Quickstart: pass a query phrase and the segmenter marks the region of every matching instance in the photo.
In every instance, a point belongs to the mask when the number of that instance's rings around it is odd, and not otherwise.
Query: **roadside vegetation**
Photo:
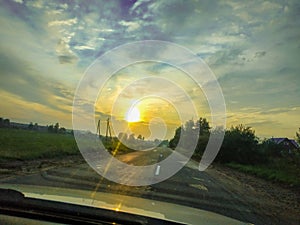
[[[267,180],[273,181],[295,186],[300,186],[300,149],[287,149],[287,145],[275,143],[269,140],[259,140],[252,128],[239,125],[228,129],[224,131],[220,129],[212,130],[208,122],[204,117],[196,121],[187,121],[185,125],[177,128],[173,138],[169,141],[169,147],[175,149],[179,143],[180,137],[188,141],[184,144],[188,146],[190,138],[197,137],[197,145],[194,153],[192,157],[196,160],[200,160],[205,149],[210,135],[214,132],[224,132],[224,139],[220,150],[214,162]],[[81,156],[72,132],[68,131],[64,128],[60,128],[58,123],[46,127],[43,131],[39,130],[39,125],[30,123],[25,129],[11,128],[9,121],[1,120],[0,139],[0,163],[4,163],[8,161],[23,160],[47,159],[75,155]],[[153,142],[146,141],[142,138],[126,137],[122,135],[119,137],[100,137],[107,151],[114,155],[119,155],[136,151],[126,146],[127,141],[137,149],[141,147],[144,149],[160,142],[158,139]],[[296,134],[296,139],[300,144],[300,129]],[[166,146],[168,143],[165,139],[160,146]],[[88,136],[93,134],[89,133]]]
[[[10,161],[15,160],[25,160],[46,159],[50,159],[56,157],[61,157],[73,155],[80,155],[80,152],[78,148],[74,137],[72,133],[60,132],[52,132],[52,130],[47,132],[43,132],[34,130],[30,130],[7,128],[0,128],[0,162]],[[102,141],[106,149],[112,154],[122,154],[131,152],[135,151],[120,142],[119,142],[117,138],[112,139],[101,136]]]
[[[68,130],[56,123],[52,125],[44,126],[39,126],[36,122],[35,124],[31,123],[29,125],[19,124],[18,127],[7,119],[0,118],[0,164],[9,161],[22,160],[51,159],[57,157],[61,157],[75,155],[81,155],[74,137],[73,131]],[[127,147],[128,142],[135,149],[143,149],[152,147],[153,145],[157,146],[160,142],[159,140],[151,141],[147,141],[138,136],[136,139],[133,134],[128,137],[111,137],[99,136],[102,142],[108,152],[113,155],[119,155],[136,151]],[[89,138],[95,138],[95,135],[90,132],[84,132],[81,134],[86,136],[85,140],[86,140],[85,146],[89,148],[95,148]],[[162,142],[166,145],[166,140]]]
[[[300,186],[299,173],[300,172],[296,165],[291,163],[292,164],[288,164],[287,165],[286,160],[278,160],[275,162],[265,164],[253,165],[247,165],[235,163],[234,162],[228,163],[225,165],[227,166],[245,173],[254,175],[261,178],[272,181],[277,182],[283,183],[295,186]]]
[[[65,134],[45,132],[41,132],[33,130],[27,130],[7,128],[0,128],[0,161],[15,160],[28,160],[48,158],[61,157],[69,155],[75,155],[79,153],[74,137],[70,134]]]
[[[224,139],[220,150],[214,162],[264,179],[295,186],[300,186],[300,180],[299,176],[300,172],[300,148],[291,149],[286,146],[287,145],[274,143],[273,141],[267,140],[261,140],[255,135],[255,131],[251,128],[243,125],[239,125],[225,130],[212,130],[209,125],[208,121],[204,117],[195,122],[190,120],[184,126],[178,127],[175,133],[174,138],[170,140],[170,147],[175,149],[180,139],[180,135],[192,137],[197,133],[199,136],[197,146],[193,156],[194,160],[200,160],[205,149],[209,138],[209,135],[214,132],[224,132]],[[299,144],[300,141],[300,134],[296,131],[296,137]]]

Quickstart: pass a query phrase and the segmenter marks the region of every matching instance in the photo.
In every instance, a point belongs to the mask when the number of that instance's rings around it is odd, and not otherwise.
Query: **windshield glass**
[[[186,224],[299,224],[300,218],[300,147],[299,63],[300,51],[300,5],[299,1],[183,1],[105,0],[76,1],[3,0],[0,4],[1,41],[0,126],[0,188],[16,190],[31,198],[85,206],[130,214]],[[3,206],[0,212],[0,222],[4,221],[7,208]],[[0,201],[8,200],[4,196],[0,193]],[[24,208],[29,210],[29,206],[24,203]]]

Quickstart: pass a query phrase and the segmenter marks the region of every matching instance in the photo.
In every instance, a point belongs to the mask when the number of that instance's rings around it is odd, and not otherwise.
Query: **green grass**
[[[296,165],[292,163],[287,162],[287,159],[277,159],[279,160],[275,160],[271,163],[266,164],[268,165],[245,165],[234,163],[230,163],[226,164],[228,167],[239,170],[239,171],[254,175],[263,179],[277,182],[291,185],[300,186],[299,172],[300,168]]]
[[[0,161],[15,160],[27,160],[49,158],[53,158],[59,156],[74,155],[79,153],[75,140],[73,136],[69,134],[59,134],[43,132],[32,131],[26,130],[10,129],[0,128]]]
[[[80,154],[77,144],[73,135],[69,134],[60,134],[44,132],[40,132],[31,130],[0,128],[0,162],[4,162],[14,160],[23,160],[46,159],[57,157],[63,157],[63,156]],[[107,142],[104,138],[103,143],[106,149],[112,154],[124,154],[135,150],[130,149],[124,145],[117,142]],[[96,148],[93,144],[94,142],[90,140],[91,136],[87,135],[86,136],[84,145],[89,148]],[[94,140],[94,136],[92,136],[92,140]]]

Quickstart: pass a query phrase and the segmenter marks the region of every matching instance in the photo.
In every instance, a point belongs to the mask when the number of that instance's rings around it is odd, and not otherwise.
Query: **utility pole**
[[[106,134],[106,141],[108,137],[108,132],[109,134],[110,140],[111,138],[111,131],[109,117],[107,120]]]
[[[100,119],[98,120],[97,129],[97,133],[99,137],[100,138],[101,138],[100,127]]]

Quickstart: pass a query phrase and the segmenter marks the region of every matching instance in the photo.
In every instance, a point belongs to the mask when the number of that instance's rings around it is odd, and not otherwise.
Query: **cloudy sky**
[[[289,1],[226,1],[200,0],[188,1],[170,0],[162,1],[136,0],[128,1],[114,0],[110,1],[92,0],[83,1],[1,0],[0,15],[1,32],[0,39],[1,60],[0,109],[0,117],[26,123],[35,122],[46,125],[57,122],[68,128],[72,128],[72,107],[75,90],[80,80],[89,66],[99,57],[110,50],[123,44],[144,40],[159,40],[173,42],[190,50],[207,64],[216,77],[222,89],[225,98],[227,117],[227,126],[242,124],[253,127],[259,137],[282,136],[293,137],[300,126],[300,62],[300,4],[299,0]],[[152,83],[151,79],[156,73],[171,79],[175,77],[175,81],[186,88],[188,94],[191,95],[200,114],[210,119],[207,103],[202,92],[195,89],[191,81],[180,71],[160,63],[145,63],[141,65],[133,65],[117,72],[99,93],[99,99],[92,101],[99,116],[102,120],[114,110],[107,106],[121,107],[115,111],[114,118],[122,122],[130,104],[136,100],[143,89],[143,94],[150,93],[153,86],[159,89],[163,82]],[[149,98],[139,104],[143,126],[148,125],[150,120],[157,117],[168,118],[166,123],[169,124],[168,139],[178,123],[178,117],[173,106],[162,99],[156,101]],[[146,79],[134,82],[141,73],[150,76]],[[177,104],[184,104],[186,99],[177,96]]]

